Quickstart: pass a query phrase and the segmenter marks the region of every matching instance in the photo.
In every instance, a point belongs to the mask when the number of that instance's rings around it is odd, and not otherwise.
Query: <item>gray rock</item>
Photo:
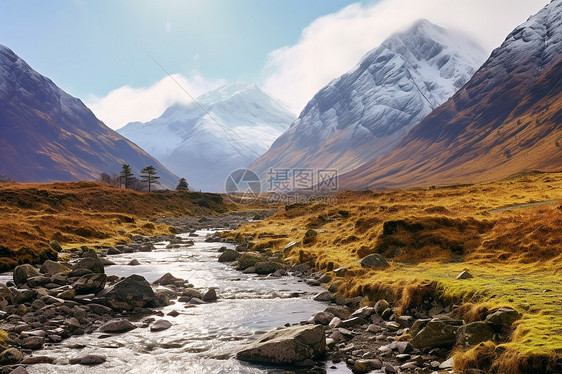
[[[155,322],[150,326],[150,330],[151,332],[155,332],[164,330],[169,329],[172,325],[172,323],[166,320],[160,319],[162,320],[158,320]]]
[[[151,304],[155,299],[155,295],[150,285],[145,278],[139,275],[132,275],[110,287],[103,290],[98,296],[100,303],[107,305],[117,310],[133,310],[136,308],[141,308]]]
[[[469,279],[474,277],[468,272],[469,271],[464,270],[455,278],[459,280],[465,279]]]
[[[65,300],[73,300],[76,295],[76,291],[73,289],[68,289],[70,290],[63,291],[57,294],[56,297]]]
[[[354,373],[360,374],[361,373],[368,373],[374,370],[382,369],[383,365],[383,364],[380,360],[376,359],[370,359],[366,360],[358,360],[353,364],[352,371]]]
[[[128,264],[130,266],[136,266],[141,265],[139,261],[136,259],[131,260]]]
[[[40,274],[32,265],[26,264],[17,266],[14,270],[13,275],[13,279],[14,283],[18,286],[26,283],[29,278],[39,276]]]
[[[45,364],[51,364],[54,362],[54,358],[46,356],[30,356],[32,357],[27,357],[22,360],[21,363],[23,365]]]
[[[457,346],[469,346],[476,345],[480,343],[485,341],[492,340],[494,335],[494,331],[490,323],[482,321],[476,321],[459,327],[457,334],[456,343]]]
[[[119,333],[126,332],[132,330],[136,328],[137,327],[130,322],[126,320],[117,320],[115,321],[110,321],[99,327],[99,331],[104,332],[115,333]]]
[[[43,346],[44,341],[43,337],[37,336],[30,336],[25,338],[24,338],[21,343],[21,347],[25,349],[37,350],[42,348]]]
[[[218,258],[219,263],[220,262],[232,262],[237,260],[241,255],[238,251],[231,249],[225,249]]]
[[[342,277],[347,273],[348,267],[340,267],[333,270],[335,275],[339,277]]]
[[[87,366],[91,366],[103,364],[106,360],[107,359],[103,356],[99,355],[89,355],[79,358],[71,359],[69,364],[78,364]]]
[[[9,374],[29,374],[27,370],[22,366],[18,366],[18,367],[10,371]]]
[[[10,288],[11,294],[11,299],[13,304],[16,305],[25,303],[30,302],[35,299],[37,295],[37,291],[36,290],[32,290],[26,289],[19,290],[15,288]]]
[[[256,274],[263,275],[271,274],[278,270],[282,269],[285,266],[282,263],[273,261],[264,261],[262,262],[257,262],[254,266],[255,270],[254,270]]]
[[[106,282],[107,276],[103,273],[90,273],[81,277],[71,285],[76,292],[76,294],[81,294],[81,295],[93,293],[97,293],[104,289]]]
[[[47,275],[53,275],[59,273],[68,273],[72,270],[69,267],[61,263],[50,260],[46,260],[40,268],[40,272]]]
[[[9,348],[0,353],[0,365],[5,365],[16,364],[24,359],[22,354],[18,349],[14,348]]]
[[[379,254],[375,253],[373,254],[368,255],[360,260],[360,263],[362,267],[373,268],[385,268],[390,266],[389,264],[383,256]]]
[[[43,286],[49,283],[50,283],[50,277],[43,276],[39,276],[31,277],[27,279],[27,283],[31,288],[35,288]]]
[[[333,295],[331,292],[327,291],[323,291],[314,297],[313,300],[318,301],[332,301],[333,297]]]
[[[107,251],[107,255],[118,255],[123,253],[122,251],[114,247],[109,247]]]
[[[332,320],[332,319],[336,317],[331,313],[327,312],[323,311],[325,312],[320,312],[315,314],[312,319],[312,320],[315,324],[328,325],[329,325]]]
[[[421,348],[433,347],[431,348],[440,347],[451,347],[456,341],[456,333],[458,329],[458,326],[454,326],[442,320],[433,319],[413,338],[412,343],[413,347],[423,349]]]
[[[308,325],[304,326],[295,326],[279,330],[270,331],[253,343],[241,351],[237,353],[236,358],[243,361],[269,363],[276,364],[292,364],[302,362],[306,360],[316,360],[322,358],[326,352],[326,346],[325,331],[323,325]]]
[[[73,269],[85,269],[89,270],[94,273],[104,273],[104,267],[103,263],[99,258],[95,257],[88,257],[80,259],[74,266]]]
[[[256,253],[248,252],[244,252],[238,259],[238,269],[240,270],[244,270],[250,267],[252,267],[256,264],[260,262],[264,262],[267,260],[261,255]]]
[[[216,288],[209,288],[205,293],[202,298],[202,300],[207,302],[216,301],[217,299],[217,295],[215,289]]]
[[[521,316],[516,310],[509,308],[500,308],[487,316],[486,321],[493,324],[503,326],[510,326],[517,320],[521,318]]]
[[[179,282],[185,282],[185,280],[175,277],[170,273],[167,273],[152,283],[154,284],[163,286],[176,284]]]

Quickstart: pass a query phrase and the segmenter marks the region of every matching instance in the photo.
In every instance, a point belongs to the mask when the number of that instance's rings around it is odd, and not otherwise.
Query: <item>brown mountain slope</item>
[[[562,1],[556,0],[511,33],[502,46],[494,51],[489,59],[468,83],[448,101],[434,111],[412,130],[392,152],[342,176],[340,180],[340,188],[356,189],[438,185],[458,183],[469,183],[499,179],[526,170],[556,171],[562,169],[562,54],[559,32],[561,25]]]
[[[69,95],[58,87],[50,80],[35,71],[8,48],[0,45],[0,174],[19,182],[40,182],[90,180],[96,180],[102,172],[119,173],[122,163],[129,163],[137,176],[139,170],[149,165],[155,165],[164,185],[173,188],[179,179],[143,150],[102,123],[80,100]]]

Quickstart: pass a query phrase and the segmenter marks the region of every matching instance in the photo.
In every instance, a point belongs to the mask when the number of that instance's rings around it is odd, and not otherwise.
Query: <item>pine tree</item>
[[[124,163],[123,165],[122,163],[122,169],[120,173],[120,176],[124,185],[125,189],[129,188],[130,182],[131,181],[134,174],[132,173],[130,165]]]
[[[187,182],[185,178],[180,178],[179,182],[176,188],[177,191],[188,191],[189,189],[188,183]]]
[[[154,184],[162,184],[157,180],[161,178],[157,174],[154,166],[150,165],[142,169],[140,172],[141,181],[145,183],[148,183],[148,190],[150,193],[151,189],[151,185]]]

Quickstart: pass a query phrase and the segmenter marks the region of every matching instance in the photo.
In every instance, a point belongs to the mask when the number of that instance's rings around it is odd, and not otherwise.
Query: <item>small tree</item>
[[[121,180],[124,185],[125,189],[129,188],[130,184],[130,180],[131,181],[134,174],[132,173],[130,165],[124,163],[123,165],[122,163],[122,169],[120,173]]]
[[[154,165],[153,167],[152,165],[144,168],[140,171],[140,175],[142,183],[143,182],[148,183],[148,190],[150,193],[151,189],[151,185],[154,184],[159,184],[161,183],[157,180],[161,178],[157,175]]]
[[[177,191],[188,191],[189,189],[188,183],[187,182],[185,178],[180,178],[179,182],[176,188]]]

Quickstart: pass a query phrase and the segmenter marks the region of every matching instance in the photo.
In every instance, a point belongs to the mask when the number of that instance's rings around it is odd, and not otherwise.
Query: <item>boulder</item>
[[[49,244],[51,248],[57,252],[61,252],[63,250],[61,246],[57,240],[51,240],[51,242]]]
[[[18,349],[14,348],[9,348],[0,353],[0,365],[6,365],[15,364],[23,360],[23,355]]]
[[[152,283],[154,284],[163,286],[176,284],[178,282],[184,282],[184,280],[180,278],[175,277],[170,273],[167,273]]]
[[[83,294],[97,293],[104,289],[106,282],[107,276],[103,273],[92,273],[81,276],[77,281],[72,284],[73,289],[77,292],[75,293],[85,295]]]
[[[118,255],[123,253],[122,251],[114,247],[109,247],[107,251],[107,255]]]
[[[39,336],[30,336],[25,338],[24,338],[21,343],[21,347],[24,349],[37,350],[43,348],[44,338]]]
[[[302,362],[306,360],[317,360],[322,358],[326,352],[326,345],[325,330],[322,325],[307,325],[303,326],[295,326],[269,332],[253,343],[241,351],[237,353],[236,358],[244,361],[277,364],[293,364]]]
[[[216,292],[214,288],[209,288],[202,297],[202,300],[208,302],[215,301],[217,300],[217,296]]]
[[[521,318],[521,316],[516,310],[509,308],[499,308],[499,309],[490,314],[486,317],[486,321],[495,325],[504,326],[510,326],[517,320]]]
[[[493,329],[490,323],[482,321],[475,322],[469,323],[460,327],[457,332],[456,343],[457,346],[469,346],[476,345],[482,342],[488,341],[493,339],[494,333]]]
[[[80,260],[74,265],[73,269],[87,269],[94,273],[104,273],[104,267],[103,263],[99,258],[95,257],[87,257]]]
[[[155,299],[155,294],[147,280],[139,275],[132,275],[128,277],[112,286],[105,289],[98,295],[100,303],[107,305],[117,310],[133,310],[136,308],[141,308],[149,305],[153,303]]]
[[[238,251],[231,249],[225,249],[218,258],[219,263],[220,262],[232,262],[237,260],[241,255]]]
[[[425,327],[421,329],[413,339],[412,342],[413,347],[421,349],[429,347],[433,348],[440,347],[451,347],[456,341],[456,334],[459,327],[448,323],[447,321],[435,319],[429,321]]]
[[[150,330],[151,332],[155,332],[164,330],[169,329],[172,325],[172,323],[166,320],[157,320],[150,326]]]
[[[35,290],[25,289],[19,290],[15,288],[10,288],[11,294],[11,299],[13,304],[16,305],[31,302],[35,299],[37,295],[37,291]]]
[[[14,270],[13,275],[13,279],[14,283],[18,286],[26,283],[29,278],[39,276],[40,274],[32,265],[28,264],[18,265]]]
[[[72,300],[76,296],[76,292],[74,289],[70,289],[61,292],[56,295],[56,297],[65,300]]]
[[[141,265],[139,261],[136,259],[131,260],[128,264],[130,266],[136,266]]]
[[[117,320],[115,321],[110,321],[99,327],[99,331],[103,332],[118,333],[126,332],[132,330],[136,328],[137,327],[127,320]]]
[[[50,277],[40,275],[40,276],[31,277],[27,279],[27,283],[31,288],[35,288],[43,286],[51,282]]]
[[[315,314],[312,319],[312,321],[316,324],[325,325],[329,325],[333,318],[335,318],[334,314],[327,312],[323,311],[325,312],[320,312]]]
[[[331,292],[327,291],[323,291],[315,296],[313,299],[313,300],[318,301],[332,301],[333,297],[333,295]]]
[[[383,256],[379,254],[375,253],[373,254],[368,255],[360,260],[360,263],[362,267],[373,268],[385,268],[390,266],[389,264]]]
[[[22,366],[19,366],[9,372],[9,374],[29,374],[27,370]]]
[[[238,269],[240,270],[244,270],[250,267],[255,266],[255,264],[260,262],[264,262],[267,260],[261,255],[256,253],[248,252],[244,252],[238,259]]]
[[[263,261],[265,262],[258,262],[254,265],[255,271],[255,273],[261,275],[265,275],[273,273],[278,270],[284,268],[284,264],[277,262],[267,261]]]
[[[68,273],[72,270],[69,267],[63,264],[50,260],[46,260],[40,268],[40,272],[43,274],[50,275],[48,276],[53,275],[59,273]]]

